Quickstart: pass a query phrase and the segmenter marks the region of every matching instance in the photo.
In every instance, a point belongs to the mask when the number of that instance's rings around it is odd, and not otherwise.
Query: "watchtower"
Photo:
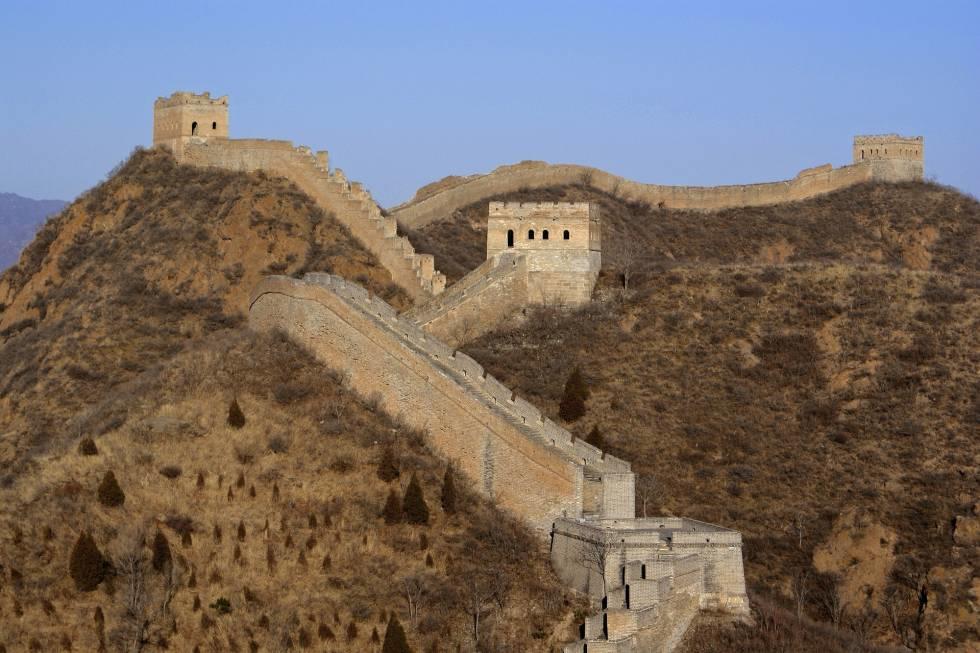
[[[896,134],[884,134],[882,135],[859,135],[854,137],[853,150],[853,160],[854,164],[869,163],[874,170],[874,178],[889,181],[898,181],[922,179],[924,172],[924,140],[923,136],[907,137]]]
[[[228,97],[211,98],[208,92],[201,94],[179,91],[166,98],[158,98],[154,104],[153,144],[165,146],[172,150],[178,160],[182,159],[184,147],[189,142],[228,138]]]
[[[580,305],[588,302],[597,279],[601,263],[601,227],[599,205],[587,202],[490,202],[488,216],[487,257],[492,258],[506,252],[520,253],[526,256],[530,299],[537,303],[562,303],[570,305]]]

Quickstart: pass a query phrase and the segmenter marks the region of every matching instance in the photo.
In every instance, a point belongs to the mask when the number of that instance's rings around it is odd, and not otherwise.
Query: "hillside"
[[[20,196],[16,194],[0,192],[0,272],[15,263],[23,247],[30,242],[39,226],[44,222],[46,218],[64,208],[66,202],[59,200],[37,200]]]
[[[107,650],[372,650],[374,630],[383,637],[389,615],[396,613],[416,651],[453,648],[472,639],[469,596],[480,594],[481,641],[500,650],[546,650],[571,636],[572,613],[582,607],[558,585],[539,541],[456,479],[457,512],[448,515],[440,500],[447,465],[424,446],[422,438],[348,391],[343,380],[279,337],[259,337],[243,329],[247,295],[263,274],[327,270],[356,281],[398,307],[409,303],[382,266],[311,200],[282,179],[178,166],[163,150],[139,150],[108,179],[47,223],[16,265],[0,277],[0,611],[0,650],[99,650],[101,640]],[[105,578],[94,591],[80,591],[68,574],[71,551],[83,532],[89,534],[108,563]],[[427,525],[406,523],[398,510],[381,517],[389,493],[403,497],[416,474],[430,515]],[[125,498],[123,505],[107,505],[101,486],[111,470]],[[384,462],[387,449],[394,454],[397,475]],[[85,455],[85,439],[93,440],[95,455]],[[243,420],[236,420],[231,401],[240,405]]]
[[[593,305],[571,314],[556,308],[537,310],[522,324],[485,335],[463,348],[498,378],[557,419],[563,384],[575,367],[582,369],[592,391],[586,416],[571,426],[582,438],[597,425],[613,454],[631,460],[639,477],[638,512],[680,514],[740,529],[745,536],[746,575],[757,599],[795,610],[793,596],[802,596],[806,615],[826,623],[834,616],[858,637],[925,650],[968,650],[978,640],[976,603],[980,600],[980,541],[977,531],[980,496],[980,328],[980,205],[973,199],[933,184],[863,185],[804,202],[704,213],[666,210],[621,201],[612,195],[577,186],[523,192],[489,199],[520,201],[593,200],[603,205],[603,272]],[[431,253],[447,276],[457,278],[485,259],[485,201],[408,234],[419,250]],[[690,651],[764,645],[707,625],[701,632],[716,648],[693,641]],[[845,605],[844,616],[827,606]],[[786,650],[769,641],[767,650]]]

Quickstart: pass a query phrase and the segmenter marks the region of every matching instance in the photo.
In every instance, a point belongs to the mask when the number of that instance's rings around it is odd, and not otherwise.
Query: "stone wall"
[[[460,208],[485,199],[520,190],[584,183],[627,200],[644,202],[650,205],[678,209],[711,210],[740,206],[766,205],[805,199],[870,180],[898,181],[923,178],[922,166],[902,165],[873,166],[868,162],[835,168],[825,166],[810,169],[792,179],[767,183],[705,187],[646,184],[629,180],[598,169],[580,165],[528,162],[520,164],[500,167],[488,174],[457,178],[439,186],[435,192],[392,208],[388,211],[399,223],[416,229],[434,220],[447,218]]]
[[[398,235],[396,221],[383,215],[368,191],[360,183],[350,183],[340,169],[330,170],[328,153],[280,140],[252,139],[228,139],[228,97],[211,99],[208,93],[198,95],[178,91],[168,98],[158,98],[154,106],[154,145],[162,145],[173,151],[179,163],[249,172],[261,170],[290,180],[351,231],[352,235],[377,257],[390,273],[394,282],[401,287],[416,301],[440,294],[446,285],[445,276],[435,270],[433,255],[417,254],[408,239]],[[198,126],[197,134],[192,133],[195,122]]]
[[[313,153],[308,147],[295,147],[291,142],[259,139],[239,139],[227,140],[192,139],[184,148],[182,163],[244,171],[262,170],[288,179],[313,198],[326,211],[334,215],[390,271],[394,282],[406,290],[415,300],[439,294],[445,288],[445,277],[434,269],[434,260],[431,255],[417,254],[408,239],[397,235],[395,219],[384,217],[370,195],[360,184],[348,182],[341,170],[329,171],[327,152]]]
[[[281,277],[267,277],[254,292],[249,313],[250,326],[258,330],[280,329],[307,348],[328,365],[349,375],[352,387],[363,396],[375,396],[384,410],[399,416],[410,425],[428,432],[431,444],[469,477],[481,491],[546,534],[557,517],[581,515],[583,480],[585,472],[610,477],[608,493],[612,498],[625,491],[624,476],[631,476],[629,464],[576,439],[491,376],[469,357],[453,350],[408,321],[399,318],[391,307],[354,284],[328,274],[310,274],[302,281]],[[628,518],[633,515],[633,503],[623,496],[610,500],[608,517]]]
[[[487,332],[529,304],[528,293],[527,260],[523,255],[504,254],[487,261],[450,287],[442,294],[415,308],[403,313],[403,317],[414,322],[428,333],[453,346],[467,342]]]

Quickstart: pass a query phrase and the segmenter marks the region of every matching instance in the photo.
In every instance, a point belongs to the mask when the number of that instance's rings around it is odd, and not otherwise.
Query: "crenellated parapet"
[[[806,199],[868,181],[905,181],[920,180],[924,177],[923,137],[906,137],[891,134],[882,136],[859,136],[855,138],[853,164],[837,167],[826,165],[809,168],[790,179],[762,183],[713,186],[664,185],[638,182],[593,167],[571,164],[550,164],[539,160],[501,166],[488,173],[448,178],[424,187],[410,200],[392,208],[388,211],[407,227],[418,228],[435,220],[444,219],[463,207],[494,197],[523,190],[578,184],[587,185],[629,201],[646,203],[652,207],[693,210],[715,210],[733,207],[767,205]],[[897,163],[898,152],[911,157],[906,164]],[[888,150],[888,163],[873,163],[885,159],[884,149]],[[869,152],[873,149],[881,153],[874,160]],[[859,158],[863,144],[865,159]]]
[[[400,286],[415,300],[423,300],[442,292],[446,283],[445,276],[436,270],[432,255],[418,254],[407,238],[398,235],[396,221],[384,215],[370,193],[362,184],[350,181],[341,169],[330,169],[329,153],[283,140],[228,139],[228,101],[226,96],[213,100],[208,93],[199,95],[179,91],[168,98],[158,98],[154,108],[154,144],[169,148],[180,163],[250,172],[260,170],[289,179],[350,230],[352,235],[374,254],[391,274],[394,282]]]
[[[375,396],[383,408],[417,428],[428,431],[433,446],[452,461],[484,492],[546,534],[554,521],[561,516],[579,517],[590,514],[613,518],[630,518],[635,512],[631,465],[578,439],[487,372],[476,361],[429,334],[410,321],[399,317],[392,307],[359,286],[327,273],[312,273],[300,280],[283,277],[268,277],[255,289],[249,312],[250,325],[257,330],[281,330],[300,342],[326,363],[348,375],[354,389],[364,396]]]

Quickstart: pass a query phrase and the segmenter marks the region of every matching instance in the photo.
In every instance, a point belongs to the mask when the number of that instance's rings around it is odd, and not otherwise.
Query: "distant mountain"
[[[0,271],[14,264],[24,246],[32,240],[38,228],[47,217],[59,211],[65,206],[66,202],[59,200],[36,200],[9,193],[0,193]]]

